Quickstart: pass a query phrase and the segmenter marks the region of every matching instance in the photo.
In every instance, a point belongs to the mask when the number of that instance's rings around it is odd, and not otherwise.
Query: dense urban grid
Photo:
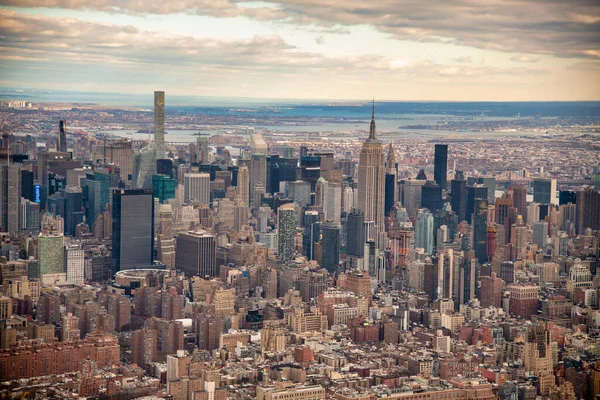
[[[307,119],[268,121],[272,129],[251,129],[242,112],[208,115],[178,110],[165,114],[165,92],[156,91],[153,114],[138,108],[68,105],[38,105],[16,100],[1,102],[0,189],[0,397],[5,398],[161,398],[178,400],[229,399],[289,400],[460,399],[560,400],[597,399],[600,393],[600,145],[593,119],[457,118],[442,125],[430,121],[406,127],[430,132],[442,129],[456,134],[437,136],[379,134],[376,125],[377,106],[372,102],[370,126],[356,125],[360,139],[343,131],[326,135],[302,131]],[[179,128],[199,131],[187,141],[168,140]],[[130,131],[151,134],[153,138],[128,137]],[[282,124],[296,126],[298,130],[278,131]]]

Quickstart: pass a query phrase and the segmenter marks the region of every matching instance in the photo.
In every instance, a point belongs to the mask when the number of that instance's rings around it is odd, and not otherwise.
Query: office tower
[[[83,196],[81,187],[74,185],[69,185],[65,190],[65,235],[71,236],[75,236],[75,229],[77,225],[83,221],[84,212],[83,211]]]
[[[38,255],[40,275],[55,274],[64,274],[64,237],[62,234],[54,233],[46,233],[48,234],[41,233],[38,238]]]
[[[22,198],[20,211],[21,225],[21,230],[36,233],[40,230],[40,204]]]
[[[360,258],[364,257],[365,232],[364,231],[364,214],[361,209],[353,208],[348,215],[347,229],[348,231],[347,235],[346,254],[353,257]]]
[[[67,152],[67,145],[66,128],[67,130],[66,120],[60,120],[59,123],[59,131],[57,139],[57,152]]]
[[[424,209],[420,209],[417,214],[415,225],[415,248],[423,248],[426,254],[433,254],[433,216],[428,210]]]
[[[454,253],[452,249],[448,249],[437,253],[438,270],[437,273],[436,298],[439,299],[445,298],[446,299],[452,299],[456,293],[453,292],[454,266]]]
[[[249,139],[250,153],[250,166],[249,170],[250,174],[250,181],[249,188],[252,193],[256,184],[262,183],[266,189],[267,183],[267,164],[268,146],[261,134],[251,134]],[[260,205],[253,205],[257,207]]]
[[[66,278],[67,282],[74,284],[80,285],[84,283],[84,251],[79,244],[71,244],[64,247],[64,258],[66,265]]]
[[[417,179],[407,179],[401,181],[402,197],[402,204],[406,210],[409,217],[415,217],[417,212],[422,206],[422,187],[426,184],[427,180]]]
[[[323,209],[325,217],[325,220],[331,220],[338,224],[342,223],[341,222],[341,214],[342,192],[342,185],[338,182],[328,182],[326,190],[326,200]]]
[[[133,177],[132,181],[132,185],[137,188],[150,189],[152,185],[152,177],[156,172],[156,150],[153,143],[150,143],[135,154],[132,172]]]
[[[560,190],[559,193],[559,205],[567,204],[569,203],[576,204],[577,194],[577,192],[572,190]]]
[[[557,187],[556,188],[557,183],[556,179],[549,179],[537,178],[533,180],[533,201],[537,203],[544,204],[557,204],[557,193],[556,195]]]
[[[438,144],[435,145],[434,160],[434,181],[438,184],[440,188],[445,189],[447,188],[447,172],[448,150],[448,145]]]
[[[538,324],[528,328],[527,340],[524,345],[522,358],[525,370],[537,377],[538,394],[545,397],[550,394],[551,389],[555,387],[555,377],[552,370],[554,365],[550,330],[546,324]]]
[[[34,175],[33,171],[21,169],[21,197],[22,197],[33,202],[37,202],[36,201],[34,190]],[[39,184],[38,189],[39,191]]]
[[[527,202],[526,198],[527,194],[527,189],[523,185],[519,185],[512,189],[513,193],[513,206],[517,209],[518,215],[521,215],[525,221],[528,221],[527,216]]]
[[[421,207],[429,210],[430,212],[435,213],[442,209],[443,205],[442,194],[442,188],[437,184],[433,181],[427,181],[421,188]]]
[[[113,273],[123,270],[148,267],[153,264],[154,250],[154,200],[152,190],[138,189],[127,190],[121,189],[113,189],[112,222],[112,265]]]
[[[475,258],[470,260],[466,260],[461,263],[459,274],[460,283],[459,284],[459,292],[458,296],[459,304],[465,304],[475,298],[476,292],[476,275],[477,264]]]
[[[476,199],[477,207],[473,216],[472,232],[473,242],[473,246],[478,262],[482,264],[488,261],[487,256],[487,242],[488,220],[488,206],[487,199]]]
[[[339,224],[332,222],[325,222],[322,227],[322,257],[321,267],[326,269],[328,272],[332,273],[336,272],[339,265],[340,255],[340,247],[341,227]]]
[[[157,258],[169,268],[175,268],[175,241],[173,238],[172,228],[173,222],[173,215],[172,206],[169,204],[162,204],[160,207],[160,217],[159,228],[157,238]]]
[[[395,205],[396,201],[395,201],[397,189],[396,174],[390,173],[385,173],[385,190],[384,211],[384,215],[388,217],[392,210]]]
[[[176,239],[176,249],[177,247],[175,266],[189,276],[199,275],[201,277],[209,276],[214,277],[218,276],[218,268],[216,260],[216,237],[205,231],[190,231],[178,235]]]
[[[457,214],[459,222],[462,222],[466,217],[467,199],[467,195],[466,182],[462,171],[457,171],[454,178],[451,182],[451,206],[453,211]]]
[[[197,151],[196,161],[200,163],[209,163],[209,150],[208,137],[206,136],[198,136],[196,142],[196,153]]]
[[[327,200],[327,190],[328,182],[321,176],[317,181],[315,189],[315,199],[314,203],[316,207],[322,207],[324,215],[325,213],[324,207]],[[327,219],[327,215],[325,215],[325,219]]]
[[[310,181],[300,181],[287,182],[287,197],[292,200],[296,203],[301,207],[305,207],[311,203],[311,190]]]
[[[301,145],[300,147],[299,154],[300,158],[304,157],[304,156],[308,155],[308,147],[305,145]]]
[[[546,248],[548,235],[548,222],[544,221],[540,221],[533,224],[533,243],[538,245],[539,249],[543,250]]]
[[[600,190],[595,190],[589,187],[577,192],[576,207],[576,232],[582,234],[585,230],[589,228],[593,231],[600,230]]]
[[[114,142],[93,146],[94,160],[102,159],[104,163],[113,164],[119,167],[120,171],[120,175],[123,180],[128,182],[132,180],[134,156],[132,142],[124,138]]]
[[[165,99],[165,95],[164,91],[154,91],[154,138],[156,150],[156,159],[161,159],[165,157],[165,143],[164,139],[165,131],[165,122],[164,113]]]
[[[278,252],[282,262],[294,259],[294,234],[296,226],[296,212],[293,203],[288,203],[279,207],[278,212]]]
[[[246,165],[242,165],[238,171],[238,175],[237,179],[238,181],[237,190],[241,200],[247,205],[250,206],[250,201],[249,197],[250,193],[250,177],[248,168]]]
[[[385,244],[381,234],[384,234],[384,210],[385,188],[385,160],[381,142],[376,137],[376,127],[374,117],[374,102],[371,121],[369,138],[363,144],[359,155],[358,178],[358,207],[365,212],[365,220],[375,221],[375,233],[374,237],[378,247],[382,248]]]
[[[497,277],[496,273],[492,272],[491,276],[481,276],[480,281],[481,288],[479,292],[479,296],[480,304],[482,308],[487,308],[491,306],[497,308],[501,307],[502,291],[504,283],[499,277]]]
[[[467,202],[466,209],[465,220],[471,224],[472,222],[471,218],[476,209],[479,207],[479,202],[477,199],[483,199],[487,200],[488,190],[484,185],[479,184],[475,184],[471,186],[467,186]]]
[[[206,173],[186,173],[184,176],[184,201],[188,203],[210,204],[210,174]]]
[[[300,158],[300,179],[304,181],[309,182],[311,192],[314,192],[316,189],[316,184],[318,180],[321,176],[321,157],[314,155],[305,155]]]
[[[309,210],[304,212],[303,229],[303,251],[305,256],[310,260],[314,260],[314,248],[315,243],[319,241],[320,235],[320,228],[319,215],[318,211]]]
[[[164,203],[167,200],[176,198],[177,180],[170,178],[168,175],[156,174],[152,176],[152,183],[153,195],[158,199],[160,204]]]
[[[0,167],[0,226],[5,232],[14,233],[18,232],[20,228],[21,194],[21,169],[19,165],[5,165]]]

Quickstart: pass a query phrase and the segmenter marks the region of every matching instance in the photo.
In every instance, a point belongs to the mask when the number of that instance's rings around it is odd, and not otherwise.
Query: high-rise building
[[[434,160],[434,181],[438,184],[440,188],[445,189],[447,188],[447,172],[448,150],[448,145],[438,144],[435,145]],[[435,210],[429,210],[433,212]]]
[[[112,263],[113,273],[123,270],[150,266],[153,262],[154,256],[154,200],[152,190],[140,189],[127,190],[123,189],[113,189],[112,219]]]
[[[426,181],[426,183],[422,186],[421,191],[421,207],[429,210],[430,212],[435,213],[442,209],[443,205],[442,194],[442,188],[437,184],[433,181]]]
[[[488,190],[484,185],[480,184],[475,184],[471,186],[467,186],[467,200],[466,209],[465,220],[471,224],[472,222],[472,216],[474,212],[478,209],[480,205],[478,200],[487,200]]]
[[[480,279],[480,283],[481,287],[479,292],[479,296],[480,304],[482,308],[487,308],[491,306],[498,308],[501,306],[502,295],[502,291],[504,282],[498,277],[495,272],[492,272],[491,276],[482,276]]]
[[[176,239],[176,259],[175,264],[176,268],[183,271],[186,275],[191,276],[199,275],[201,277],[209,276],[214,277],[218,276],[218,268],[216,258],[216,237],[205,231],[190,231],[178,235]]]
[[[0,167],[0,225],[6,232],[13,233],[19,231],[20,227],[21,201],[21,169],[19,165],[6,165]]]
[[[313,260],[315,257],[315,243],[319,242],[320,234],[320,228],[321,224],[319,221],[319,215],[318,211],[311,210],[307,210],[304,214],[303,227],[303,250],[304,254],[309,260]]]
[[[197,153],[197,162],[202,163],[208,163],[209,161],[209,150],[208,137],[204,136],[198,136],[197,139],[197,143],[196,141],[197,147],[196,149]]]
[[[184,201],[188,203],[210,204],[210,173],[186,173],[184,176]]]
[[[239,168],[238,173],[237,181],[238,183],[237,190],[241,200],[248,206],[250,206],[250,174],[247,165],[243,165]]]
[[[71,244],[64,247],[64,258],[66,265],[66,278],[67,282],[80,285],[84,283],[84,251],[79,244]]]
[[[75,229],[79,223],[83,222],[84,213],[83,210],[83,195],[81,187],[74,185],[68,185],[65,190],[65,224],[64,231],[65,235],[75,236]]]
[[[339,224],[332,222],[325,222],[322,227],[322,253],[321,260],[322,258],[321,266],[331,273],[336,272],[339,265],[340,255],[341,226]]]
[[[457,214],[459,222],[461,222],[466,219],[467,200],[467,196],[466,181],[464,175],[462,171],[457,171],[454,178],[451,182],[451,206],[453,211]]]
[[[167,200],[176,198],[177,180],[171,178],[167,175],[157,174],[152,175],[152,187],[154,196],[159,199],[159,203],[163,203]]]
[[[156,151],[156,159],[161,159],[165,157],[165,143],[164,139],[165,131],[165,119],[164,115],[165,99],[165,95],[164,91],[154,91],[154,139]]]
[[[62,234],[54,233],[49,233],[47,234],[41,233],[38,238],[38,255],[40,275],[53,274],[64,274],[64,237]]]
[[[558,204],[557,199],[557,183],[556,179],[549,179],[537,178],[533,180],[533,201],[537,203],[544,204]]]
[[[513,206],[517,209],[518,215],[522,216],[524,221],[528,221],[527,216],[527,202],[526,198],[527,194],[527,189],[522,185],[518,185],[512,189],[513,193]]]
[[[473,223],[472,226],[473,247],[476,256],[479,263],[482,264],[488,261],[487,256],[487,243],[488,221],[488,204],[487,199],[481,199],[477,198],[474,202],[478,205],[476,208],[472,218]]]
[[[278,252],[282,262],[294,259],[294,234],[296,226],[296,212],[293,203],[288,203],[279,207],[278,212]]]
[[[67,142],[66,131],[67,127],[66,120],[60,120],[59,123],[59,130],[57,140],[57,151],[60,152],[67,152]]]
[[[537,285],[533,284],[512,284],[507,286],[507,289],[510,293],[509,312],[513,315],[528,319],[537,312],[538,304],[538,293],[539,289]]]
[[[360,258],[364,257],[364,246],[366,242],[364,228],[364,214],[361,209],[353,208],[348,215],[347,230],[348,230],[346,246],[346,254],[353,257]]]
[[[540,221],[533,224],[533,243],[537,244],[540,249],[544,250],[546,247],[548,235],[548,222],[544,221]]]
[[[433,215],[428,210],[424,209],[420,209],[417,214],[415,225],[415,247],[422,248],[424,249],[426,254],[433,254],[433,238],[434,234],[433,227]]]
[[[385,245],[384,235],[384,210],[385,188],[385,156],[383,152],[381,141],[376,138],[376,127],[374,117],[374,102],[370,127],[369,137],[363,144],[359,155],[358,178],[358,207],[365,212],[365,220],[375,221],[375,239],[378,247],[381,248]]]
[[[589,228],[593,231],[600,230],[600,190],[595,190],[589,187],[577,192],[576,209],[576,232],[580,234]]]

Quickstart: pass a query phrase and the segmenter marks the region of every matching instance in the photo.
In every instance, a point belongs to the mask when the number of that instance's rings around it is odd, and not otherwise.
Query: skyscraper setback
[[[365,221],[373,221],[375,225],[374,230],[374,237],[379,248],[381,249],[385,247],[384,238],[384,210],[385,188],[385,155],[384,155],[381,141],[376,138],[376,126],[374,116],[374,103],[373,101],[372,116],[370,128],[369,138],[364,142],[359,155],[358,176],[358,207],[365,213]]]

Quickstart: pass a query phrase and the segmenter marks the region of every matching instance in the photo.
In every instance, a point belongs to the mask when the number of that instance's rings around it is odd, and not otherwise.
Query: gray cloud
[[[398,39],[428,42],[461,44],[486,49],[529,54],[549,54],[564,57],[587,58],[600,58],[600,2],[596,0],[491,0],[487,1],[467,0],[446,0],[442,3],[435,0],[380,0],[368,3],[361,0],[274,0],[270,6],[246,7],[243,0],[174,0],[163,2],[127,0],[2,0],[0,4],[24,7],[56,7],[76,9],[91,9],[115,12],[154,14],[165,14],[182,12],[219,17],[245,16],[253,19],[278,21],[304,26],[320,26],[324,29],[343,30],[340,26],[369,25]]]

